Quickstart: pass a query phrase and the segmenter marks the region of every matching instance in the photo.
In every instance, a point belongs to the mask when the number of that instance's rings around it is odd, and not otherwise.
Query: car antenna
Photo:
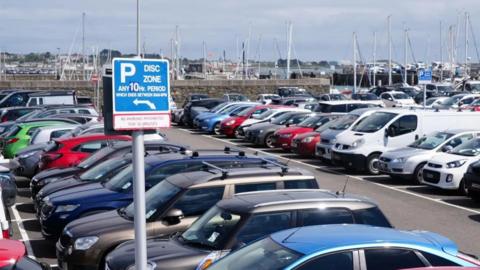
[[[341,195],[344,197],[345,197],[345,193],[350,177],[351,176],[347,176],[347,179],[346,180],[343,188],[342,191],[337,191],[336,195],[338,196]]]

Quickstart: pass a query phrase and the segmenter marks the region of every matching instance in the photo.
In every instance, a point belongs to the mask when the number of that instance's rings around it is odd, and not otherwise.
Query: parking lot
[[[459,245],[459,249],[468,253],[477,254],[480,249],[480,204],[474,202],[469,198],[458,195],[454,192],[442,191],[425,186],[416,185],[406,182],[399,182],[385,176],[371,176],[356,174],[348,174],[343,169],[325,165],[318,160],[310,159],[301,159],[292,154],[287,154],[280,151],[262,148],[255,148],[236,139],[227,139],[222,136],[207,135],[191,129],[173,127],[165,132],[170,142],[189,146],[193,149],[220,149],[226,146],[237,147],[251,153],[257,152],[275,156],[286,162],[291,166],[297,166],[312,171],[319,180],[322,188],[339,191],[345,188],[347,192],[353,193],[372,198],[377,202],[395,227],[401,229],[416,229],[433,231],[449,237]],[[30,180],[19,177],[17,181],[19,191],[16,205],[10,209],[14,226],[14,239],[21,239],[26,244],[28,252],[40,261],[48,263],[55,269],[56,265],[55,250],[55,240],[45,240],[40,233],[40,226],[35,216],[28,186]]]

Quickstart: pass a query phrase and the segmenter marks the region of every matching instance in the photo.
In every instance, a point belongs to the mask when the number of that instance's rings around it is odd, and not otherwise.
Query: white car
[[[280,99],[281,97],[279,95],[275,94],[260,94],[259,96],[258,94],[256,101],[262,104],[266,105],[271,103],[273,99]]]
[[[427,185],[449,190],[456,190],[465,195],[467,192],[463,178],[464,174],[467,170],[468,166],[472,163],[479,160],[480,156],[480,137],[477,137],[458,146],[448,153],[438,153],[431,158],[423,170],[423,183]]]
[[[389,92],[385,92],[380,95],[381,100],[385,103],[386,107],[403,107],[416,106],[416,104],[413,98],[402,92],[396,91],[387,91]]]
[[[445,131],[434,132],[417,140],[411,144],[405,147],[393,149],[385,152],[380,156],[378,163],[379,172],[389,175],[394,178],[402,178],[411,179],[416,183],[422,183],[423,173],[423,169],[425,165],[435,154],[449,151],[462,144],[480,135],[480,131],[464,130],[449,130]]]
[[[36,129],[35,130],[31,136],[30,143],[30,144],[34,144],[43,143],[50,141],[50,140],[58,138],[67,133],[71,131],[75,128],[79,126],[77,125],[63,125],[59,126],[51,126],[43,127]]]
[[[433,108],[439,105],[449,98],[450,97],[431,97],[426,100],[426,108]],[[423,104],[424,103],[420,104],[423,105]]]

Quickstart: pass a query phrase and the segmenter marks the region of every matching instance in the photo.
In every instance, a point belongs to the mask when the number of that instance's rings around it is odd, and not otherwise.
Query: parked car
[[[29,143],[30,145],[37,144],[45,143],[58,138],[77,127],[79,125],[54,125],[56,126],[51,126],[41,127],[37,128],[32,134]]]
[[[380,98],[376,95],[372,93],[354,93],[356,94],[352,94],[351,99],[353,100],[370,101],[379,100]]]
[[[183,231],[200,216],[221,200],[231,198],[236,193],[258,190],[279,189],[284,189],[285,186],[318,188],[318,184],[313,176],[303,170],[281,166],[268,166],[264,165],[246,168],[237,168],[243,164],[236,164],[237,169],[215,169],[208,165],[207,170],[176,174],[167,178],[148,191],[146,195],[147,236],[166,236],[179,231]],[[133,203],[120,210],[94,215],[76,220],[67,225],[57,243],[58,265],[66,265],[69,269],[73,267],[80,267],[98,269],[108,252],[123,242],[134,239],[133,220],[134,210]]]
[[[321,138],[321,133],[327,130],[339,120],[343,116],[340,116],[329,121],[311,132],[302,133],[294,136],[291,143],[291,152],[304,157],[314,157],[316,150],[316,144],[320,142]]]
[[[480,155],[480,137],[475,137],[475,138],[459,145],[447,153],[438,153],[431,158],[423,170],[423,179],[422,183],[443,189],[452,190],[457,190],[464,195],[469,194],[463,177],[469,165],[479,159]]]
[[[295,126],[278,129],[274,134],[272,138],[273,144],[276,148],[280,148],[286,151],[290,151],[292,142],[294,137],[300,134],[311,132],[319,128],[330,121],[335,119],[341,116],[340,114],[316,114],[311,116]]]
[[[22,242],[14,240],[1,239],[0,242],[0,269],[5,270],[48,270],[51,268],[46,264],[42,264],[30,258],[27,253],[25,246]]]
[[[162,239],[158,237],[148,240],[147,245],[148,261],[155,264],[160,269],[193,269],[198,265],[198,269],[204,269],[234,249],[247,245],[272,233],[291,228],[314,225],[335,224],[351,224],[358,223],[379,226],[392,227],[376,204],[367,199],[347,194],[340,195],[333,192],[321,190],[278,190],[276,191],[263,191],[237,194],[232,199],[223,199],[203,215],[184,232],[167,239]],[[134,263],[134,241],[128,241],[115,249],[106,257],[106,266],[111,269],[128,270]],[[203,260],[210,252],[216,255]]]
[[[323,101],[343,100],[347,100],[347,98],[342,94],[323,94],[318,97],[318,100]]]
[[[33,111],[39,108],[37,107],[8,107],[4,108],[0,108],[0,122],[14,121],[20,117]]]
[[[280,96],[276,94],[260,94],[259,96],[258,94],[256,101],[259,103],[264,104],[262,105],[267,105],[271,103],[273,99],[280,99]]]
[[[437,97],[431,97],[426,100],[425,107],[428,108],[433,108],[441,104],[450,97],[439,96]],[[419,104],[422,105],[423,105],[423,103]]]
[[[11,107],[26,106],[27,103],[29,98],[29,94],[36,92],[35,90],[23,90],[12,89],[8,90],[1,90],[0,93],[0,108]]]
[[[220,133],[225,135],[228,137],[235,137],[240,134],[238,134],[238,129],[246,120],[257,116],[267,111],[272,109],[279,108],[279,106],[271,105],[259,105],[249,109],[245,109],[244,111],[240,112],[236,115],[222,120],[220,127]]]
[[[3,140],[4,147],[2,153],[5,158],[13,158],[18,151],[28,146],[30,141],[31,137],[36,130],[41,127],[52,126],[59,126],[65,123],[54,121],[37,121],[39,122],[17,124],[10,128],[9,132],[5,136]]]
[[[256,123],[249,127],[244,130],[245,134],[245,140],[250,142],[256,145],[265,146],[269,148],[275,148],[272,139],[274,132],[281,128],[286,127],[293,126],[298,124],[310,116],[312,114],[307,112],[301,112],[297,111],[295,112],[288,112],[267,122]]]
[[[302,88],[296,87],[279,87],[277,90],[277,94],[281,97],[304,96],[312,96],[307,90]]]
[[[52,91],[43,91],[29,94],[29,98],[26,106],[31,106],[48,105],[52,104],[56,105],[61,104],[66,104],[70,105],[73,104],[77,104],[76,94],[74,90],[56,90]]]
[[[236,104],[223,111],[210,116],[211,117],[206,117],[198,123],[202,131],[218,135],[222,134],[220,132],[221,121],[229,117],[235,116],[239,113],[258,105],[257,103],[250,103],[248,104]]]
[[[113,144],[116,141],[131,141],[131,137],[126,135],[113,135],[94,134],[90,135],[85,135],[67,139],[57,139],[53,141],[54,143],[50,146],[48,150],[43,153],[39,167],[40,171],[51,168],[65,168],[74,166],[98,150]]]
[[[480,201],[480,158],[478,161],[471,163],[463,177],[465,182],[466,189],[468,190],[468,195],[473,199],[477,201]]]
[[[383,107],[385,106],[382,100],[358,101],[360,100],[347,100],[343,101],[334,101],[320,102],[313,110],[314,112],[325,113],[347,113],[352,111],[356,109],[364,108],[368,108]]]
[[[391,91],[380,94],[380,97],[387,107],[406,107],[413,106],[415,105],[415,101],[408,95],[402,92],[396,91]]]
[[[63,114],[77,114],[86,115],[99,116],[98,112],[94,108],[90,106],[80,105],[49,105],[47,106],[43,106],[39,108],[37,107],[32,107],[37,109],[29,113],[24,115],[17,120],[39,119],[44,118],[50,118],[54,115]],[[28,108],[30,107],[25,107]]]
[[[250,101],[250,99],[244,95],[239,93],[228,93],[223,95],[223,99],[228,102],[246,102]]]
[[[233,253],[208,268],[210,270],[236,270],[247,269],[252,270],[275,269],[296,270],[319,269],[357,269],[358,262],[362,262],[366,269],[395,270],[409,268],[433,266],[479,266],[480,262],[459,252],[455,243],[441,235],[424,231],[402,231],[389,228],[353,224],[349,225],[321,225],[290,229],[273,234]]]
[[[286,97],[272,100],[271,104],[275,105],[294,106],[299,107],[295,105],[306,103],[312,103],[317,101],[316,99],[310,96],[296,96],[292,97]]]
[[[477,99],[480,98],[480,94],[459,94],[453,96],[439,104],[438,103],[435,107],[434,105],[433,108],[438,109],[449,109],[451,108],[456,109],[462,107],[460,106],[468,105]]]
[[[386,92],[393,91],[394,89],[393,87],[383,86],[376,86],[372,88],[367,92],[373,94],[379,97],[382,94]]]
[[[365,171],[370,174],[379,174],[378,159],[381,154],[386,151],[395,148],[404,147],[423,136],[430,133],[450,127],[454,127],[457,129],[466,129],[471,128],[471,124],[480,121],[480,117],[478,113],[472,112],[418,110],[405,109],[383,109],[375,112],[356,125],[350,130],[348,130],[337,136],[337,141],[333,149],[332,156],[333,162],[350,170]]]
[[[428,100],[429,98],[438,97],[450,97],[445,94],[430,90],[426,90],[428,91],[422,91],[417,94],[414,98],[415,102],[420,105],[423,105],[424,101],[424,97],[425,98]]]
[[[351,112],[347,114],[342,116],[331,123],[328,128],[320,133],[320,140],[316,143],[315,148],[315,156],[318,157],[324,161],[330,162],[332,149],[336,142],[336,136],[340,134],[346,130],[350,129],[358,123],[377,110],[378,109],[365,108],[367,109],[358,109]]]
[[[421,184],[423,180],[423,169],[427,162],[431,160],[434,155],[442,152],[446,153],[452,150],[456,147],[476,137],[480,136],[480,131],[464,130],[458,130],[451,129],[444,131],[440,131],[434,132],[415,141],[407,146],[386,151],[380,157],[378,163],[378,168],[381,173],[389,175],[394,178],[403,178],[411,180],[417,184]]]
[[[71,138],[83,135],[99,133],[104,133],[104,124],[101,122],[88,122],[90,123],[83,124],[77,127],[70,132],[66,133],[60,137],[64,139],[67,138]]]
[[[464,109],[475,111],[479,112],[480,110],[480,98],[478,99],[477,99],[470,104],[465,106]]]
[[[185,105],[184,110],[182,122],[189,126],[193,126],[193,121],[197,115],[208,110],[213,108],[218,105],[225,102],[223,99],[219,99],[209,98],[205,99],[192,100],[189,103]]]
[[[70,113],[72,114],[62,113],[58,113],[60,114],[55,114],[50,117],[55,118],[61,118],[70,119],[80,124],[85,124],[91,122],[99,122],[100,119],[102,119],[98,116],[86,114],[76,114]]]
[[[395,91],[399,91],[404,93],[408,95],[409,97],[414,98],[419,92],[415,87],[405,86],[401,86],[403,87],[396,88]]]
[[[450,83],[433,83],[429,84],[426,84],[425,86],[426,90],[444,94],[447,93],[455,91],[455,90],[452,84]]]
[[[39,206],[41,212],[40,217],[40,221],[42,228],[42,233],[47,236],[55,236],[59,235],[65,225],[78,218],[100,212],[104,212],[120,208],[129,204],[133,199],[133,167],[131,164],[107,181],[102,183],[91,183],[84,185],[59,191],[51,194],[43,199]],[[190,155],[183,153],[175,153],[147,156],[145,159],[145,185],[147,190],[165,179],[167,177],[176,173],[199,170],[203,168],[205,162],[219,166],[247,166],[250,164],[263,164],[262,158],[257,156],[249,157],[244,154],[217,152],[214,151],[205,153]]]
[[[92,97],[86,96],[77,96],[77,104],[82,105],[84,105],[94,107],[94,105]]]

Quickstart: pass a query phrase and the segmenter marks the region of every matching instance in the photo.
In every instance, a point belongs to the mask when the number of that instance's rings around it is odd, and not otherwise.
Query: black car
[[[435,91],[430,90],[426,90],[426,99],[433,97],[442,97],[447,95],[440,93],[439,93]],[[425,92],[421,91],[415,95],[414,100],[417,104],[423,104],[424,98],[424,93]]]
[[[354,100],[369,101],[376,100],[380,100],[380,98],[376,95],[372,93],[355,93],[357,94],[352,94],[351,99]]]
[[[5,108],[0,109],[0,122],[14,121],[20,117],[38,109],[38,107],[9,107]]]
[[[0,108],[9,107],[22,106],[26,106],[29,99],[29,94],[31,94],[36,92],[38,91],[30,90],[17,90],[14,89],[10,90],[1,90],[0,93]]]
[[[477,201],[480,201],[480,160],[478,161],[473,163],[468,167],[467,171],[464,175],[464,177],[465,185],[468,191],[468,195],[473,199]]]
[[[190,226],[184,233],[168,238],[154,238],[147,241],[148,255],[149,264],[156,265],[156,270],[190,270],[195,268],[208,254],[216,252],[216,256],[210,256],[200,268],[203,269],[214,261],[219,259],[230,251],[241,247],[272,233],[290,228],[314,225],[337,224],[364,224],[382,227],[391,227],[390,223],[375,203],[367,199],[348,194],[340,194],[324,190],[277,190],[236,194],[235,198],[223,200],[219,202]],[[134,264],[134,242],[130,241],[119,246],[106,257],[106,264],[108,269],[127,270]]]
[[[206,111],[220,104],[226,102],[222,99],[209,98],[207,99],[202,99],[190,101],[184,108],[183,118],[182,122],[189,126],[193,126],[193,120],[200,112],[201,111]]]
[[[386,92],[392,91],[396,90],[394,88],[390,87],[381,86],[377,86],[369,90],[369,93],[375,94],[376,96],[380,96],[382,94]]]
[[[78,175],[90,169],[106,160],[123,155],[132,151],[132,146],[131,142],[116,142],[112,145],[104,148],[98,151],[75,166],[59,169],[57,168],[44,170],[34,176],[30,182],[31,196],[35,199],[37,194],[43,187],[49,183],[57,181],[64,178],[68,178],[72,176]],[[154,141],[145,141],[145,148],[147,152],[173,152],[184,151],[185,148],[177,145],[167,144],[161,141],[158,142]]]

